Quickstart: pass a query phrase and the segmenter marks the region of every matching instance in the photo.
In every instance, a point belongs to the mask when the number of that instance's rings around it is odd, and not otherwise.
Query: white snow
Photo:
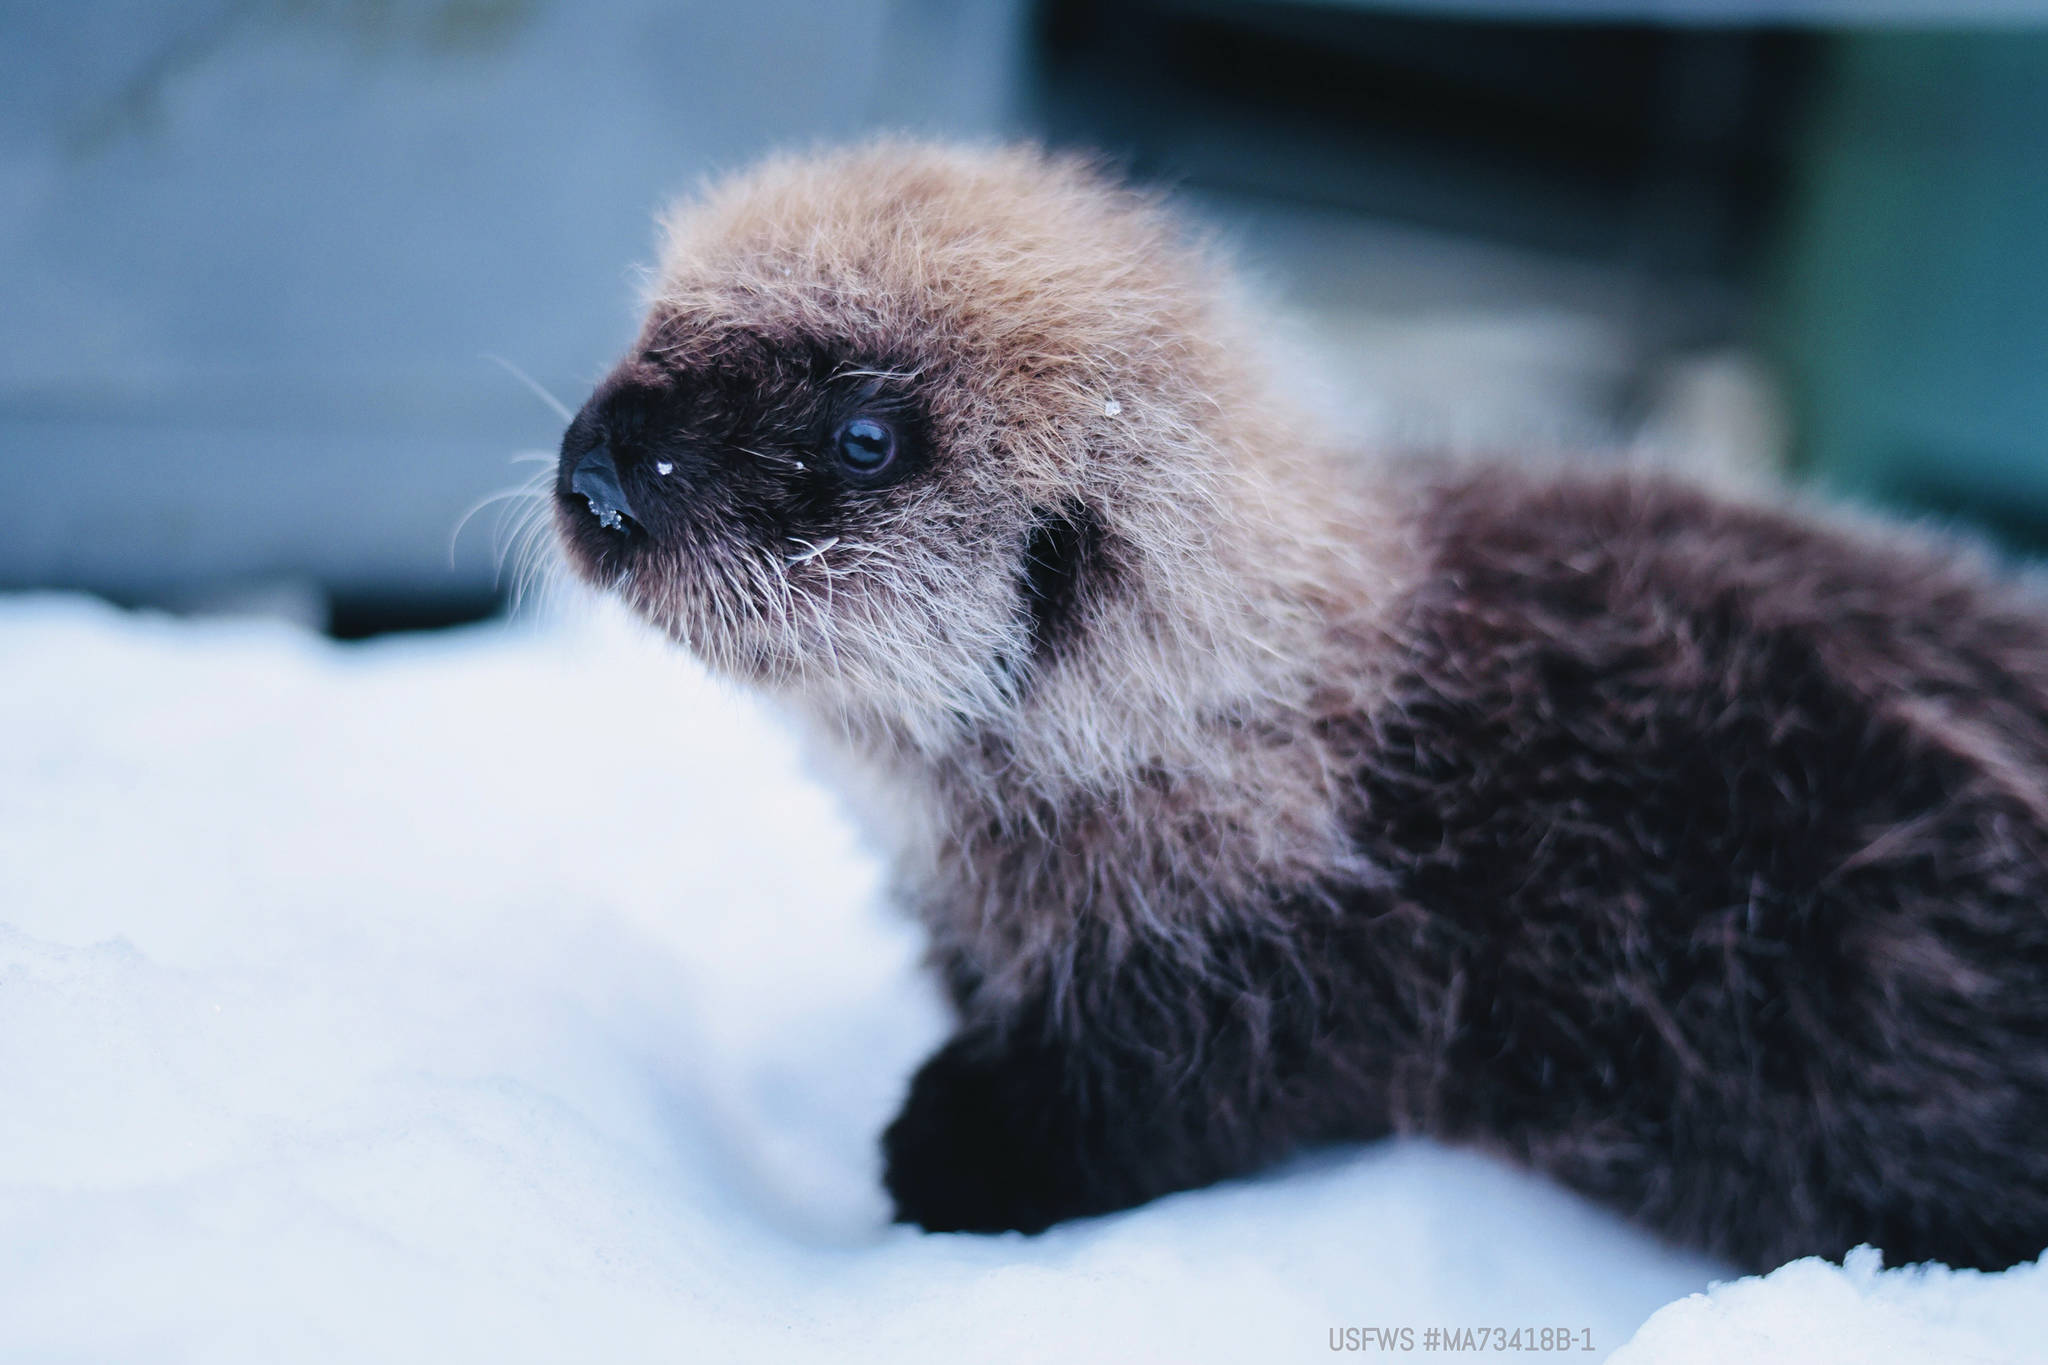
[[[1688,1299],[1726,1271],[1667,1248],[1550,1184],[1479,1155],[1410,1142],[1327,1152],[1269,1174],[1029,1238],[929,1237],[886,1224],[872,1146],[910,1070],[946,1027],[909,928],[883,904],[877,867],[774,723],[619,622],[486,628],[349,647],[276,624],[176,622],[63,597],[0,598],[0,1359],[101,1361],[1158,1359],[1274,1362],[1330,1358],[1336,1328],[1426,1327],[1534,1325],[1590,1330],[1599,1360],[1662,1306],[1623,1361],[2048,1359],[2048,1269],[1985,1277],[1801,1264]]]
[[[1793,1262],[1765,1276],[1747,1278],[1677,1301],[1656,1313],[1612,1360],[1612,1365],[1722,1365],[1730,1361],[1795,1361],[1805,1365],[1851,1365],[1882,1361],[1996,1362],[2048,1360],[2048,1257],[1992,1275],[1931,1264],[1883,1269],[1880,1253],[1864,1246],[1851,1252],[1841,1266],[1813,1258]]]

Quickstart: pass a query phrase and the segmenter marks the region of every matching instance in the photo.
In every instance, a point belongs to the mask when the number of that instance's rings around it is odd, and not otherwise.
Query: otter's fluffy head
[[[1272,462],[1247,446],[1289,443],[1249,373],[1213,264],[1149,199],[1119,188],[1082,162],[1021,148],[986,152],[886,142],[856,150],[772,161],[674,213],[648,319],[631,353],[598,387],[563,439],[556,518],[573,564],[726,674],[798,696],[819,710],[931,744],[1014,710],[1078,654],[1099,674],[1120,658],[1142,673],[1229,666],[1216,634],[1220,603],[1255,610],[1242,585],[1274,571],[1258,537],[1302,519],[1274,515]],[[1131,691],[1132,679],[1095,676],[1092,688]],[[1085,631],[1101,636],[1085,650],[1064,649]]]

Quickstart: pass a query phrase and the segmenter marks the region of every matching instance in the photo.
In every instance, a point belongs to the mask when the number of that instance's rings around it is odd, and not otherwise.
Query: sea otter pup
[[[722,673],[782,700],[844,757],[959,1014],[959,1033],[919,1070],[883,1145],[898,1217],[934,1230],[1034,1230],[1251,1170],[1306,1145],[1410,1131],[1505,1152],[1669,1235],[1754,1268],[1871,1241],[1895,1259],[2000,1267],[2048,1247],[2048,610],[1965,551],[1910,532],[1839,525],[1626,472],[1368,465],[1294,409],[1259,361],[1261,330],[1211,250],[1189,241],[1158,204],[1063,156],[889,143],[767,163],[674,216],[644,332],[566,431],[555,508],[570,562]]]

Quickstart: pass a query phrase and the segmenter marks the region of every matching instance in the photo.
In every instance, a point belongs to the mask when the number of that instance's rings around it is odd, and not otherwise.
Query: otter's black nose
[[[621,485],[618,472],[607,444],[600,443],[577,458],[569,481],[572,491],[586,499],[593,514],[602,526],[617,531],[627,531],[627,519],[639,520]]]

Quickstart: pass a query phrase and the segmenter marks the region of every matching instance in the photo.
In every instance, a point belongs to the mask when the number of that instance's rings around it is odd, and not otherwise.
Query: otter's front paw
[[[930,1231],[1038,1232],[1060,1219],[1091,1211],[1086,1167],[1077,1148],[1056,1058],[1040,1053],[993,1049],[961,1038],[938,1052],[918,1072],[904,1107],[884,1134],[885,1182],[895,1202],[897,1221],[917,1224]]]

